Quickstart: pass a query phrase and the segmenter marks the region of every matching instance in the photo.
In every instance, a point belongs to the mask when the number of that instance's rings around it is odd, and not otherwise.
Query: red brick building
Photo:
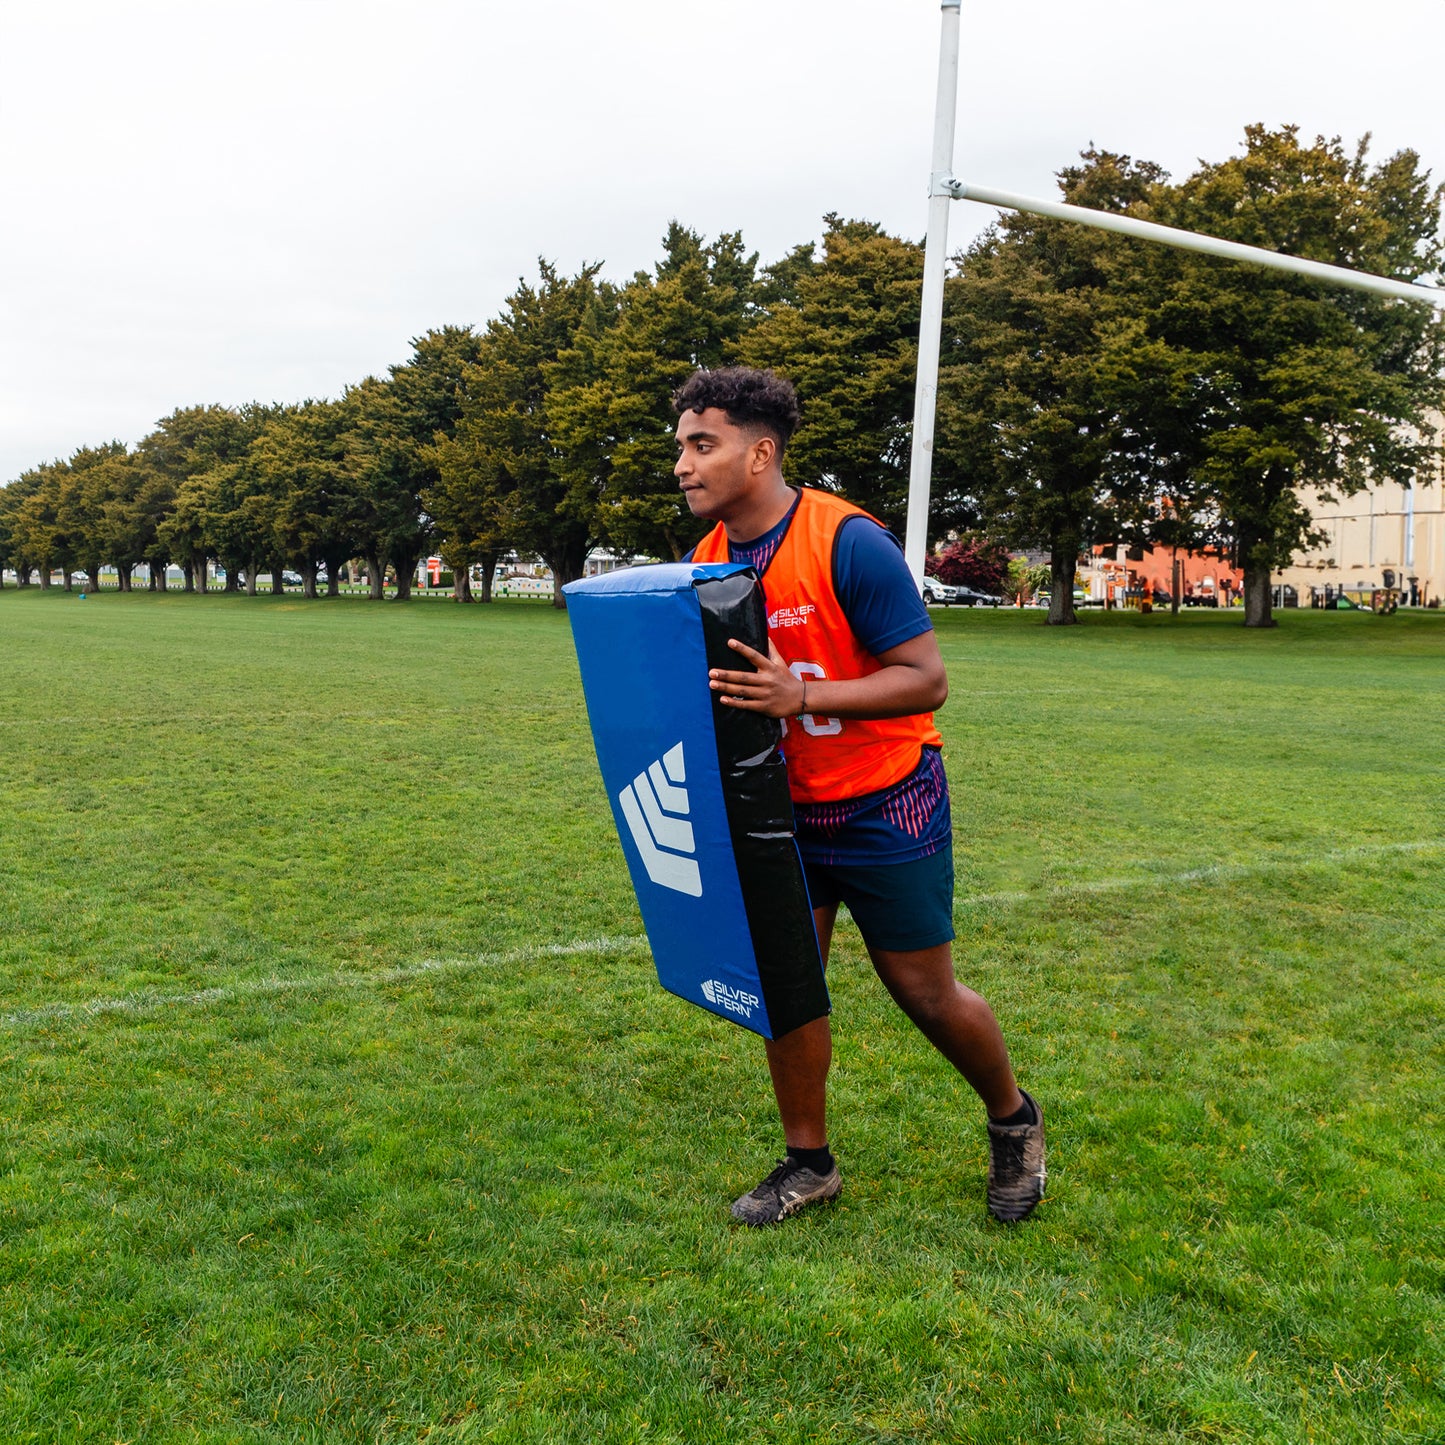
[[[1177,584],[1184,605],[1228,605],[1242,594],[1243,570],[1231,565],[1226,557],[1209,549],[1199,553],[1160,547],[1130,553],[1127,549],[1095,547],[1089,565],[1080,572],[1079,581],[1094,602],[1137,603],[1141,595],[1172,595]]]

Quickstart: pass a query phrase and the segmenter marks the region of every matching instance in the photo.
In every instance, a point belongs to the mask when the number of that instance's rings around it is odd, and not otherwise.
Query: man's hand
[[[772,718],[785,718],[802,712],[805,685],[788,669],[770,640],[769,653],[765,656],[737,639],[730,639],[728,645],[757,668],[755,672],[731,671],[711,668],[709,685],[723,704],[745,710],[760,712]]]
[[[732,638],[728,645],[758,669],[754,672],[710,669],[710,686],[724,704],[780,719],[805,713],[824,719],[883,719],[931,712],[942,706],[948,695],[947,677],[932,629],[879,654],[877,670],[858,678],[833,680],[815,675],[819,670],[807,663],[798,666],[809,675],[803,680],[789,670],[770,640],[768,657]]]

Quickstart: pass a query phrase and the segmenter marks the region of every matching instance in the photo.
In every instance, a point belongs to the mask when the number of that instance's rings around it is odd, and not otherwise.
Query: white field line
[[[1014,891],[980,894],[955,899],[955,909],[989,905],[1036,902],[1065,897],[1241,878],[1275,871],[1301,870],[1390,854],[1445,850],[1445,839],[1365,845],[1300,857],[1270,858],[1248,863],[1212,865],[1173,873],[1142,874],[1065,884],[1033,891]]]
[[[94,714],[74,716],[46,716],[17,718],[0,718],[0,727],[91,726],[106,730],[122,727],[136,728],[240,726],[274,728],[287,726],[292,723],[369,722],[390,727],[403,725],[409,719],[405,712],[378,713],[374,711],[300,712],[289,710],[282,714],[271,716],[256,712],[212,713],[201,715],[167,714],[159,716]],[[458,705],[416,708],[416,715],[429,718],[439,715],[475,715],[476,709]]]
[[[529,946],[513,950],[463,958],[432,960],[365,973],[333,973],[289,977],[272,976],[185,993],[167,994],[146,990],[111,998],[97,998],[73,1004],[57,1003],[0,1015],[0,1028],[10,1029],[50,1022],[85,1020],[115,1014],[138,1016],[173,1009],[194,1008],[251,997],[384,986],[437,974],[463,973],[475,969],[492,968],[568,956],[634,952],[647,948],[647,939],[635,936],[603,936],[566,943]]]
[[[0,1015],[0,1029],[17,1029],[32,1025],[90,1019],[113,1015],[141,1016],[173,1009],[197,1008],[251,997],[384,986],[433,975],[457,973],[561,957],[645,952],[649,946],[645,936],[605,936],[461,958],[432,960],[365,973],[334,973],[248,980],[186,993],[164,994],[149,990],[116,997],[47,1005]],[[994,904],[1036,903],[1063,897],[1231,879],[1269,872],[1340,864],[1355,859],[1399,853],[1445,850],[1445,839],[1359,846],[1300,858],[1265,859],[1251,864],[1215,865],[1173,873],[1104,879],[1037,890],[972,895],[955,899],[955,910]]]

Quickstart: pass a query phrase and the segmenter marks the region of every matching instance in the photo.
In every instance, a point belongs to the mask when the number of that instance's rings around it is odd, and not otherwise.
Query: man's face
[[[693,515],[710,520],[726,520],[766,478],[767,458],[759,454],[760,438],[733,423],[725,412],[717,408],[682,413],[675,432],[680,454],[674,472]]]

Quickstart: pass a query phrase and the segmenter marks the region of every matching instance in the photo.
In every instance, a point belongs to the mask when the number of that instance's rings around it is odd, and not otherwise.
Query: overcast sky
[[[616,279],[653,264],[669,218],[708,234],[737,228],[765,262],[820,234],[824,212],[871,219],[912,238],[924,233],[940,16],[937,0],[387,0],[0,0],[0,484],[36,462],[114,437],[132,444],[177,405],[326,396],[409,355],[409,338],[442,323],[485,323],[541,254],[568,270],[595,259]],[[1445,116],[1439,67],[1445,0],[1219,0],[1181,5],[1158,0],[1034,0],[1029,4],[965,1],[955,171],[966,179],[1025,194],[1054,195],[1053,174],[1089,143],[1160,162],[1176,176],[1238,151],[1246,123],[1297,123],[1305,135],[1373,136],[1376,159],[1408,146],[1445,180]],[[952,208],[950,245],[965,244],[995,213],[964,202]]]

